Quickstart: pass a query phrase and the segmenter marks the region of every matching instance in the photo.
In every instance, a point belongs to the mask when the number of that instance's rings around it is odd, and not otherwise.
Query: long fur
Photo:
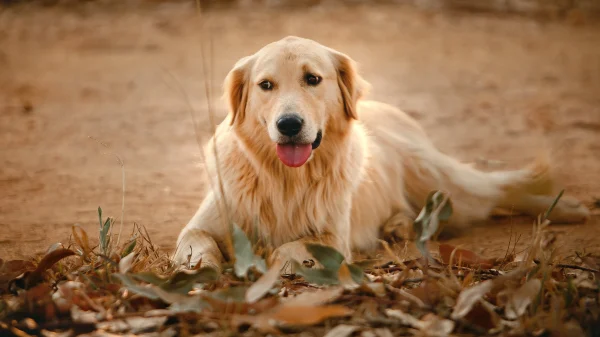
[[[438,151],[418,123],[399,109],[380,102],[361,100],[369,85],[357,73],[355,63],[347,56],[310,40],[289,37],[266,46],[255,54],[241,59],[230,72],[225,82],[225,97],[230,106],[230,113],[220,125],[205,150],[210,179],[217,179],[216,168],[219,164],[225,195],[210,191],[196,214],[180,234],[174,259],[179,263],[203,263],[218,267],[221,261],[232,257],[224,243],[227,232],[221,221],[217,201],[224,201],[232,213],[230,218],[252,237],[258,237],[264,246],[275,250],[275,257],[301,259],[307,256],[301,245],[307,241],[323,241],[336,247],[350,260],[353,250],[370,250],[376,245],[382,225],[395,218],[414,219],[431,190],[442,190],[450,194],[454,208],[450,228],[464,228],[473,223],[486,219],[494,208],[508,208],[532,215],[550,205],[553,199],[548,160],[540,160],[523,169],[510,171],[484,172]],[[322,144],[307,163],[298,168],[285,167],[275,154],[275,146],[267,131],[269,123],[295,99],[294,107],[301,110],[308,127],[324,125]],[[277,73],[292,72],[306,62],[316,64],[324,74],[321,91],[313,93],[301,88],[286,91],[285,100],[259,92],[255,87],[256,75],[275,64]],[[554,220],[565,222],[581,222],[589,216],[589,211],[573,198],[559,203],[554,213]],[[294,88],[294,82],[285,80],[281,91],[271,95],[284,95],[284,88]],[[212,146],[216,146],[219,156],[219,163],[213,157]]]

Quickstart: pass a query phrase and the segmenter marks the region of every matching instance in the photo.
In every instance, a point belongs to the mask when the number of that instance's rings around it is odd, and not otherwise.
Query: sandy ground
[[[177,86],[183,87],[195,112],[201,136],[205,140],[209,129],[201,53],[202,27],[211,27],[214,47],[212,90],[219,116],[223,116],[223,104],[219,99],[222,80],[235,61],[268,43],[290,34],[312,38],[350,55],[360,63],[364,77],[374,85],[371,97],[399,106],[419,119],[440,149],[469,162],[483,158],[505,162],[508,168],[528,163],[545,144],[553,148],[556,172],[567,192],[592,205],[600,193],[600,25],[590,22],[578,26],[512,17],[499,18],[481,14],[429,13],[403,7],[316,8],[293,12],[271,11],[252,12],[218,11],[202,17],[195,16],[191,5],[169,3],[149,8],[112,9],[95,6],[74,10],[17,7],[0,12],[0,258],[21,258],[46,249],[54,242],[68,242],[72,224],[81,224],[93,237],[97,231],[97,206],[101,206],[106,214],[120,218],[122,190],[121,168],[115,157],[89,136],[106,143],[125,163],[126,182],[125,233],[129,234],[133,221],[146,226],[156,243],[168,250],[172,249],[179,231],[193,214],[204,193],[201,162],[188,104]],[[533,219],[514,218],[494,220],[451,242],[491,256],[503,254],[511,234],[522,234],[520,248],[527,242]],[[600,233],[598,209],[587,224],[555,226],[565,249],[600,251]]]

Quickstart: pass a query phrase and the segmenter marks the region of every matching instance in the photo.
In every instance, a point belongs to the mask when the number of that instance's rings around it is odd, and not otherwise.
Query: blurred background
[[[223,78],[237,60],[286,35],[308,37],[345,53],[358,61],[362,75],[374,86],[369,97],[398,106],[420,121],[440,150],[486,169],[524,166],[544,149],[551,149],[559,186],[591,207],[595,216],[588,224],[555,227],[566,239],[566,248],[600,250],[597,201],[600,194],[600,0],[510,0],[298,1],[290,0],[236,1],[94,0],[82,1],[38,0],[0,0],[0,258],[20,258],[44,251],[54,242],[68,243],[72,225],[81,224],[92,238],[97,235],[97,207],[121,221],[122,169],[116,155],[125,163],[125,232],[128,236],[134,222],[146,226],[155,243],[167,250],[173,250],[178,233],[194,213],[205,192],[199,145],[210,136],[207,88],[218,121],[226,114],[220,98]],[[512,217],[473,229],[472,233],[453,241],[490,256],[504,254],[510,235],[522,234],[524,244],[531,230],[531,219]]]

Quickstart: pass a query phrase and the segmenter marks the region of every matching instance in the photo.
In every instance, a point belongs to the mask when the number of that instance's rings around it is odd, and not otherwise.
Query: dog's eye
[[[259,83],[260,88],[266,91],[272,90],[273,86],[273,84],[269,81],[267,80],[263,80],[263,81]]]
[[[319,84],[321,82],[322,78],[319,76],[318,76],[311,74],[307,74],[305,77],[306,83],[311,86],[315,86]]]

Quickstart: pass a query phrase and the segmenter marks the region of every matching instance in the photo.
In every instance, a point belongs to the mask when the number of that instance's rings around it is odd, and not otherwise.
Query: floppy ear
[[[348,118],[358,119],[358,115],[356,109],[356,102],[367,93],[370,84],[364,80],[357,72],[356,62],[346,55],[337,51],[330,49],[337,71],[337,80],[342,96],[345,112]]]
[[[249,70],[251,66],[252,60],[250,56],[247,56],[237,61],[232,70],[228,74],[224,82],[224,95],[229,105],[229,110],[232,115],[230,125],[233,125],[236,120],[243,120],[245,113],[249,87]]]

